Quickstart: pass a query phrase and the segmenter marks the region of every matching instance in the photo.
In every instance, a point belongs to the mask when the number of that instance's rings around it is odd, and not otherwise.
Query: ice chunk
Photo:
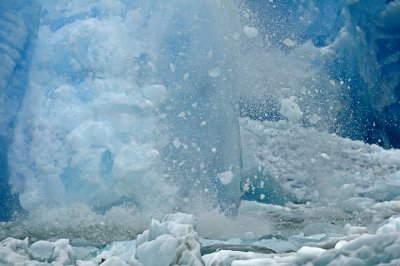
[[[32,257],[38,260],[45,260],[49,258],[50,257],[55,246],[56,245],[52,242],[46,241],[38,241],[34,243],[30,246]]]
[[[320,156],[322,158],[328,160],[330,160],[330,157],[325,153],[321,153]]]
[[[379,234],[396,233],[400,233],[400,217],[391,217],[388,222],[377,229],[376,233]]]
[[[170,63],[170,66],[169,64],[171,72],[174,73],[175,73],[176,69],[175,65],[172,63]]]
[[[296,44],[296,42],[288,38],[285,39],[281,42],[288,47],[294,47]]]
[[[299,122],[302,118],[303,117],[303,113],[300,108],[296,101],[298,99],[294,96],[290,96],[292,97],[281,100],[281,104],[280,113],[284,116],[291,122],[295,123]]]
[[[172,143],[175,147],[176,148],[180,148],[182,144],[178,138],[175,138]]]
[[[215,67],[208,70],[208,72],[209,76],[213,78],[216,78],[220,76],[221,75],[221,71],[219,67]]]
[[[267,265],[264,260],[264,264],[254,264],[253,259],[265,258],[269,255],[250,252],[233,251],[227,250],[222,250],[217,252],[205,255],[203,257],[205,264],[209,266],[214,265],[244,265],[242,264],[238,264],[241,262],[252,261],[251,263],[246,265]]]
[[[179,245],[179,241],[174,237],[168,234],[164,234],[159,236],[155,239],[151,241],[140,244],[137,248],[136,257],[142,264],[152,266],[164,265],[165,262],[168,266],[176,261],[176,253]]]
[[[143,92],[143,96],[147,99],[154,103],[154,104],[158,104],[162,102],[165,98],[167,94],[167,90],[165,86],[161,84],[155,84],[150,86],[144,87]]]
[[[147,230],[137,237],[137,244],[136,259],[144,265],[155,265],[153,266],[174,264],[183,265],[203,265],[200,253],[200,245],[197,233],[194,231],[193,226],[195,222],[195,216],[181,213],[167,214],[161,223],[155,220],[152,221],[148,230]]]
[[[231,172],[233,171],[228,171],[220,173],[217,174],[217,178],[220,180],[223,185],[227,185],[231,183],[234,177],[233,173]]]
[[[54,265],[71,265],[75,260],[75,255],[67,239],[59,239],[54,242],[40,241],[29,246],[28,239],[20,240],[12,238],[7,238],[0,242],[0,264],[11,265],[15,265],[15,263],[19,263],[31,265],[30,262],[35,265],[41,261],[52,261]]]
[[[258,36],[258,31],[255,27],[247,26],[247,25],[243,27],[243,33],[249,38],[254,38]]]
[[[301,248],[297,251],[297,254],[301,257],[305,257],[308,259],[314,259],[322,255],[326,250],[321,248],[315,247],[311,247],[305,246]]]

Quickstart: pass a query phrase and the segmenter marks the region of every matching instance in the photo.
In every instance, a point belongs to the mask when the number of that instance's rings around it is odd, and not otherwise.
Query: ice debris
[[[231,172],[233,171],[228,171],[220,173],[217,174],[217,178],[220,180],[223,185],[227,185],[231,183],[234,177],[233,173]]]
[[[288,47],[294,47],[296,44],[296,42],[288,38],[285,39],[281,42]]]
[[[200,253],[200,244],[198,239],[198,235],[194,230],[195,222],[195,218],[193,215],[181,213],[166,215],[162,222],[153,219],[148,230],[138,236],[136,244],[136,259],[144,265],[154,266],[163,265],[204,265]]]
[[[302,118],[303,117],[303,113],[300,108],[298,104],[296,103],[297,99],[295,96],[291,96],[291,97],[281,100],[281,104],[280,113],[285,117],[291,122],[295,123],[299,122]]]
[[[243,33],[249,38],[254,38],[258,36],[258,30],[256,28],[248,26],[244,26],[243,29]]]

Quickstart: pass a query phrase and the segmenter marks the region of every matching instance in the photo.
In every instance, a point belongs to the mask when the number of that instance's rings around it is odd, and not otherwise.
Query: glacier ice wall
[[[44,1],[3,1],[0,5],[0,55],[4,63],[0,67],[0,130],[1,204],[5,206],[15,192],[24,210],[35,210],[41,206],[54,207],[84,203],[101,212],[119,205],[130,205],[161,212],[176,207],[184,209],[194,207],[198,196],[232,214],[240,201],[241,156],[237,116],[241,115],[261,120],[287,120],[293,123],[388,147],[398,148],[400,136],[399,57],[399,1],[326,1],[316,0],[294,1],[188,1],[94,1],[94,0]]]
[[[43,1],[42,16],[30,76],[29,89],[20,112],[9,157],[10,169],[10,182],[14,192],[18,192],[21,205],[24,209],[33,210],[41,206],[66,206],[76,203],[85,203],[101,212],[118,205],[128,204],[154,212],[181,208],[199,192],[214,206],[220,206],[221,210],[234,214],[240,201],[240,145],[234,79],[234,48],[223,34],[233,36],[231,21],[225,20],[224,13],[231,12],[234,6],[208,2],[184,1],[137,3],[126,1],[108,2],[88,1],[80,2],[58,1]],[[229,178],[221,181],[218,175]],[[180,188],[177,197],[175,186]]]

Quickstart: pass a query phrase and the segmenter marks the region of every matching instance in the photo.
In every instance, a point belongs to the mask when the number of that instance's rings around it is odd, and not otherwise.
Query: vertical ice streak
[[[168,97],[161,111],[165,116],[167,122],[169,135],[169,145],[162,150],[169,178],[178,184],[183,208],[189,202],[195,202],[198,195],[207,198],[206,202],[211,202],[223,212],[229,214],[234,214],[238,207],[240,199],[241,154],[238,121],[238,85],[235,81],[237,70],[235,66],[235,56],[239,51],[235,47],[233,38],[235,31],[240,30],[239,24],[229,4],[218,4],[214,1],[174,1],[161,4],[161,9],[169,18],[164,30],[161,34],[156,63],[162,83],[168,87]]]
[[[17,1],[1,1],[0,4],[0,110],[0,220],[7,220],[18,207],[18,201],[15,195],[10,191],[9,184],[9,171],[8,152],[15,125],[16,116],[25,93],[28,76],[28,69],[38,26],[39,19],[40,7],[37,1]]]

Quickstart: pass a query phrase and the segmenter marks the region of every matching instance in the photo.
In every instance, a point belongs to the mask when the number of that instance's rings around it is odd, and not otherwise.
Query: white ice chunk
[[[216,78],[220,76],[221,75],[221,71],[219,67],[215,67],[208,70],[208,72],[209,76],[213,78]]]
[[[208,254],[203,256],[204,261],[206,266],[219,265],[223,266],[228,265],[249,265],[253,266],[264,265],[271,265],[273,264],[263,262],[262,264],[255,264],[252,260],[254,259],[258,259],[267,257],[267,255],[266,254],[262,254],[251,252],[234,251],[226,250],[221,250],[219,251],[214,253]],[[253,262],[249,264],[239,264],[242,262],[250,261],[250,260]]]
[[[330,160],[330,157],[325,153],[321,153],[320,156],[322,158],[328,160]]]
[[[249,26],[248,27],[247,25],[243,27],[243,33],[249,38],[254,38],[258,36],[258,30],[256,28]]]
[[[181,213],[167,214],[161,223],[155,220],[152,221],[148,230],[147,230],[137,237],[137,244],[136,259],[144,265],[156,266],[160,265],[204,265],[201,258],[200,251],[200,244],[198,240],[198,236],[192,227],[195,223],[195,216]]]
[[[296,42],[288,38],[285,39],[281,42],[288,47],[292,47],[296,45]]]
[[[377,234],[390,233],[400,233],[400,217],[391,217],[387,223],[378,228],[376,232]]]
[[[220,173],[217,174],[217,178],[220,180],[223,185],[227,185],[231,183],[234,177],[233,173],[231,172],[233,171],[228,171]]]
[[[54,258],[54,264],[64,265],[68,265],[72,263],[74,256],[74,254],[72,248],[69,244],[69,240],[67,239],[60,239],[55,242],[54,243],[54,248],[51,257]]]
[[[303,113],[300,108],[298,104],[296,102],[298,97],[292,96],[288,98],[281,100],[281,104],[280,113],[287,118],[290,122],[295,123],[299,122],[302,118],[303,117]]]
[[[179,241],[174,237],[168,234],[164,234],[159,236],[155,239],[151,241],[144,243],[137,247],[136,257],[143,265],[154,266],[165,265],[169,265],[174,262],[176,251],[179,245]]]
[[[300,248],[297,252],[297,254],[301,257],[309,259],[312,258],[316,258],[322,255],[326,250],[321,248],[315,247],[303,246],[305,247]]]
[[[43,240],[36,242],[31,245],[31,253],[34,259],[43,260],[47,259],[51,256],[54,246],[55,246],[53,242],[45,241],[41,241]]]
[[[167,92],[167,90],[165,86],[161,84],[156,84],[143,88],[143,96],[147,99],[154,103],[154,104],[158,104],[162,102],[166,96]]]
[[[174,147],[179,148],[180,148],[182,144],[180,140],[178,139],[180,138],[175,138],[172,143]]]

